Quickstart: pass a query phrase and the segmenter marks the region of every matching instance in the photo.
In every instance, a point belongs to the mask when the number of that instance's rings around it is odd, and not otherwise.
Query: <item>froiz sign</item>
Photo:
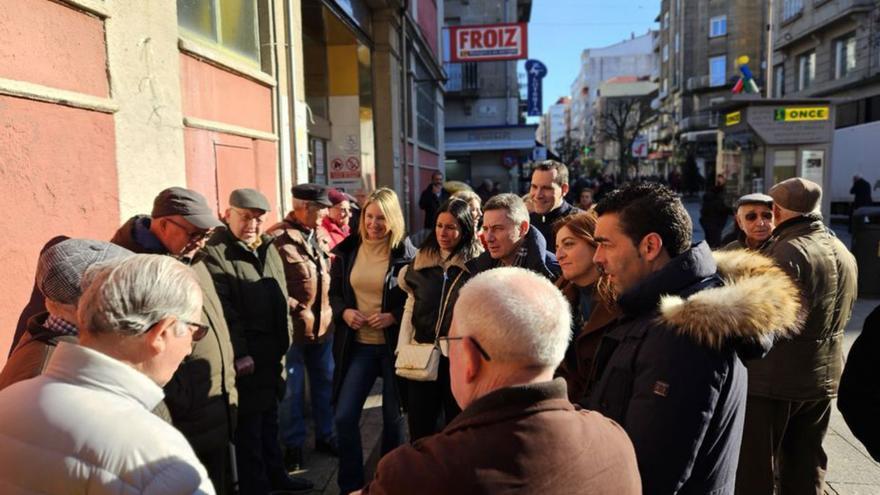
[[[527,58],[527,23],[522,23],[508,24],[479,25],[471,26],[454,26],[449,28],[450,52],[449,62],[457,63],[464,62],[515,60]]]

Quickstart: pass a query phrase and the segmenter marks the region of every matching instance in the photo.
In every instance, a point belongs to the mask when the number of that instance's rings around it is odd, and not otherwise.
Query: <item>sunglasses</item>
[[[183,319],[178,320],[188,326],[192,333],[192,337],[193,343],[202,339],[208,334],[209,326],[204,324],[190,321]]]
[[[449,357],[449,341],[462,340],[466,338],[471,340],[479,352],[486,361],[490,361],[491,359],[489,355],[474,337],[464,336],[454,337],[442,336],[438,338],[438,342],[441,353],[444,357]]]
[[[744,218],[748,221],[754,221],[758,218],[758,214],[754,212],[751,212],[746,214]],[[774,218],[772,212],[761,212],[760,215],[762,219],[770,221]]]

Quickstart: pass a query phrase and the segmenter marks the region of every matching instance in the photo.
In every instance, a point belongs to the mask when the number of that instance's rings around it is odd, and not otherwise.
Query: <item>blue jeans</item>
[[[315,440],[328,441],[333,435],[333,421],[334,415],[331,404],[334,363],[332,352],[334,336],[330,335],[323,343],[292,345],[288,351],[286,360],[287,374],[285,395],[280,407],[281,425],[281,437],[283,445],[294,448],[303,448],[306,436],[306,427],[304,415],[305,376],[308,371],[311,398],[312,416],[315,423]]]
[[[382,455],[404,443],[404,421],[400,411],[400,404],[396,387],[396,377],[394,369],[394,357],[386,345],[369,345],[353,342],[351,362],[344,377],[337,403],[335,420],[339,445],[339,468],[337,480],[341,493],[347,493],[360,489],[365,485],[362,446],[359,424],[363,407],[376,378],[381,377],[383,381],[382,401],[383,417]]]

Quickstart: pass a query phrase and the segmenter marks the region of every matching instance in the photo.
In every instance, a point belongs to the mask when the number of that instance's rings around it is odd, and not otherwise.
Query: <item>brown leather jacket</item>
[[[318,250],[308,241],[309,231],[297,222],[291,211],[284,220],[268,229],[268,234],[275,237],[274,243],[283,261],[288,293],[288,300],[294,333],[293,337],[294,345],[322,342],[332,329],[332,313],[329,297],[330,277],[329,240],[322,229],[313,229],[311,234],[317,236]]]

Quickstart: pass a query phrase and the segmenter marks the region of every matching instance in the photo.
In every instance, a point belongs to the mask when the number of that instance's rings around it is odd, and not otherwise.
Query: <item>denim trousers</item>
[[[331,404],[334,363],[332,352],[333,346],[333,338],[332,333],[324,342],[311,344],[293,344],[288,351],[286,359],[287,375],[285,395],[280,407],[281,431],[282,444],[291,448],[303,448],[306,436],[306,426],[304,413],[305,391],[305,378],[307,373],[309,381],[312,415],[315,426],[315,440],[326,441],[332,438],[334,414]]]
[[[336,406],[335,421],[339,445],[339,460],[338,483],[341,493],[347,493],[360,489],[365,485],[361,435],[359,424],[363,408],[370,391],[377,378],[383,378],[382,401],[383,424],[382,439],[382,451],[383,455],[403,443],[405,438],[405,424],[401,414],[394,367],[394,357],[386,344],[370,345],[353,342],[350,365],[344,377]]]

